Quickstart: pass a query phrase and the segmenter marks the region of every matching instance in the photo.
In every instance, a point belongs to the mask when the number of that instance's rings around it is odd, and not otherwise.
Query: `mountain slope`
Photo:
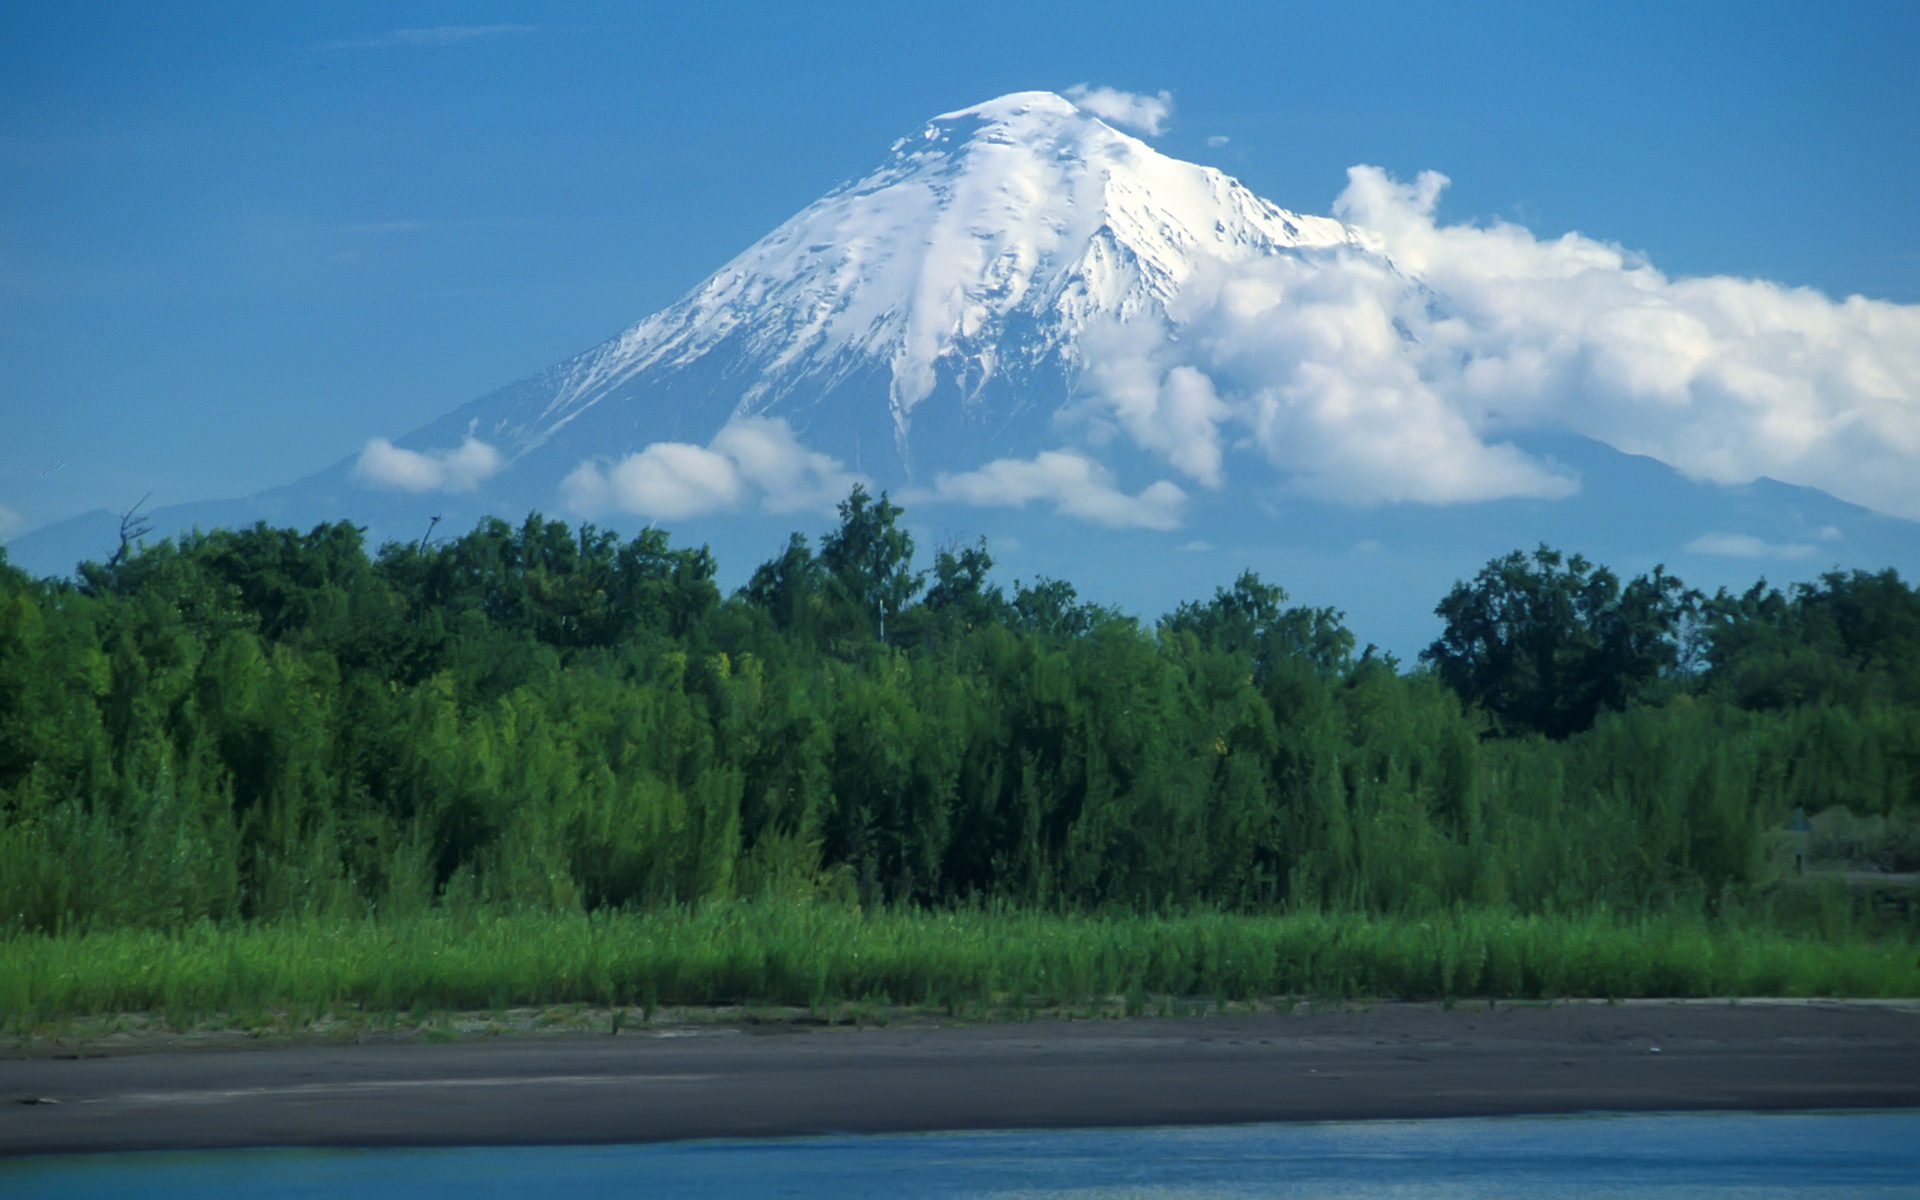
[[[443,445],[468,433],[500,448],[511,464],[532,456],[548,461],[632,452],[654,441],[704,442],[733,416],[780,418],[808,445],[887,485],[967,466],[1032,440],[1067,398],[1086,331],[1098,321],[1162,316],[1196,269],[1267,254],[1379,253],[1379,246],[1336,220],[1285,213],[1216,170],[1170,159],[1049,93],[1020,93],[936,118],[917,136],[897,141],[879,169],[828,194],[759,241],[675,304],[587,353],[471,405],[401,444]]]

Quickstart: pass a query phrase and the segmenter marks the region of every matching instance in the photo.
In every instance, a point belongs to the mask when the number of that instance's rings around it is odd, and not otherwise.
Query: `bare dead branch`
[[[118,547],[105,565],[110,572],[125,558],[130,549],[153,530],[149,518],[138,515],[140,509],[152,495],[150,491],[120,515]]]

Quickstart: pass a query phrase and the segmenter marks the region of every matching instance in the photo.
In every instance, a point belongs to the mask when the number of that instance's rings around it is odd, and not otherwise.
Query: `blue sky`
[[[90,509],[240,495],[307,474],[601,341],[679,294],[825,190],[876,165],[889,143],[934,115],[1011,91],[1088,83],[1173,97],[1172,122],[1153,143],[1166,153],[1219,166],[1283,207],[1324,214],[1360,162],[1409,181],[1428,168],[1452,178],[1435,215],[1444,222],[1516,221],[1546,239],[1572,230],[1643,253],[1669,276],[1732,274],[1913,305],[1920,299],[1920,87],[1912,66],[1920,6],[1768,4],[1152,6],[891,4],[872,17],[783,5],[694,6],[658,17],[637,6],[332,4],[278,12],[251,5],[12,6],[0,19],[0,537]]]

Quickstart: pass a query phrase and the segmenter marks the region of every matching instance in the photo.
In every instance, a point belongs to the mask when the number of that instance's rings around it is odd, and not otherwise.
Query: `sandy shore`
[[[951,1129],[1075,1127],[1659,1110],[1920,1107],[1920,1004],[1725,1001],[1473,1006],[1381,1004],[1365,1009],[1171,1019],[1065,1021],[956,1027],[923,1024],[874,1028],[695,1025],[556,1037],[465,1040],[440,1045],[348,1043],[22,1057],[0,1062],[0,1154],[204,1147],[593,1143]]]

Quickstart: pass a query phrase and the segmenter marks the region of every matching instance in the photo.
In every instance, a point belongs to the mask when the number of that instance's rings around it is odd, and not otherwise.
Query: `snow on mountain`
[[[1548,241],[1508,224],[1439,226],[1433,215],[1443,176],[1402,184],[1375,168],[1354,167],[1331,218],[1287,213],[1216,170],[1168,158],[1058,95],[1026,91],[938,117],[893,145],[880,167],[808,206],[673,304],[600,346],[309,477],[244,499],[174,506],[150,513],[156,538],[197,526],[358,521],[377,545],[534,512],[627,525],[664,521],[678,538],[713,545],[733,584],[796,530],[817,531],[855,480],[894,491],[929,535],[988,538],[1010,574],[1068,576],[1097,598],[1151,615],[1255,565],[1308,601],[1348,608],[1373,638],[1408,654],[1430,636],[1432,599],[1490,555],[1546,540],[1632,571],[1663,561],[1695,585],[1746,585],[1756,572],[1920,564],[1910,469],[1920,309],[1735,279],[1670,280],[1627,251],[1570,233]],[[10,541],[13,561],[53,574],[115,549],[119,518],[97,511]]]
[[[1050,93],[1026,91],[937,117],[918,134],[896,142],[879,169],[826,195],[738,256],[677,303],[491,405],[467,413],[467,431],[518,459],[559,438],[573,451],[616,455],[641,449],[636,434],[704,441],[732,417],[782,418],[807,443],[884,479],[909,478],[928,465],[946,465],[940,440],[920,436],[919,421],[930,406],[958,410],[991,437],[1026,407],[1043,420],[1064,402],[1085,332],[1096,319],[1162,315],[1203,263],[1235,264],[1260,255],[1381,251],[1378,242],[1336,220],[1281,211],[1217,170],[1171,159]],[[876,443],[891,437],[892,461]]]

